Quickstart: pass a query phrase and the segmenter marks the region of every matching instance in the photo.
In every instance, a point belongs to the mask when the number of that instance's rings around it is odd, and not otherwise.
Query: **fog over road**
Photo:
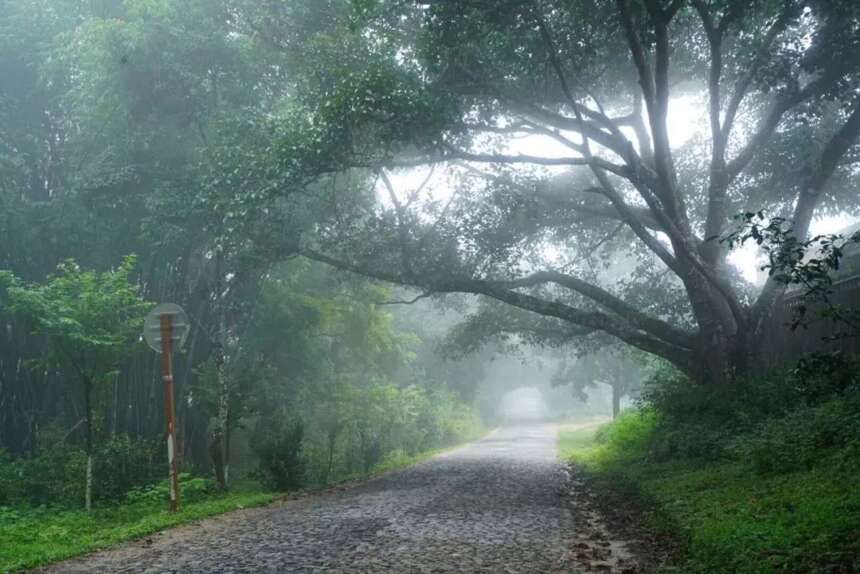
[[[562,494],[566,474],[556,455],[556,428],[551,424],[531,423],[502,428],[484,438],[402,471],[394,472],[352,487],[258,509],[240,511],[153,536],[151,543],[138,542],[52,566],[46,572],[145,572],[159,573],[271,572],[432,572],[543,573],[572,571],[567,559],[572,522]]]

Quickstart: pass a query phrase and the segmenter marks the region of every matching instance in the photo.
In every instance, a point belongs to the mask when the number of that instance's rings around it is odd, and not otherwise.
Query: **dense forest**
[[[265,477],[280,489],[367,472],[391,455],[413,455],[473,435],[481,425],[470,401],[480,377],[480,360],[446,364],[432,342],[444,334],[444,321],[404,316],[386,303],[396,298],[390,288],[291,256],[284,245],[290,236],[313,227],[326,207],[265,159],[278,155],[274,117],[288,111],[290,61],[282,53],[237,32],[240,20],[227,21],[219,4],[113,3],[12,2],[4,4],[2,124],[2,283],[3,343],[0,361],[0,445],[3,453],[2,503],[84,503],[86,456],[94,455],[94,500],[115,498],[162,477],[163,410],[157,357],[140,342],[143,317],[155,302],[173,301],[187,308],[193,328],[176,362],[180,446],[184,469],[211,469],[226,488],[232,456],[247,475],[256,460],[278,460]],[[254,200],[281,190],[289,203],[265,218]]]
[[[158,303],[179,303],[189,316],[190,332],[174,358],[178,458],[188,519],[273,500],[274,494],[332,485],[404,466],[473,439],[524,414],[562,423],[616,419],[611,426],[561,436],[564,453],[599,492],[636,491],[680,549],[667,553],[688,571],[847,572],[860,567],[860,500],[852,492],[859,468],[860,234],[860,3],[850,0],[0,0],[0,548],[0,571],[41,564],[182,522],[161,513],[166,495],[165,410],[159,358],[143,341],[144,318]],[[731,496],[743,497],[743,480],[763,488],[783,514],[759,513],[764,530],[733,546],[703,524],[714,505],[758,516],[750,500],[694,497],[714,482],[732,485]],[[70,517],[65,532],[102,525],[103,536],[53,549],[33,540],[57,512]]]

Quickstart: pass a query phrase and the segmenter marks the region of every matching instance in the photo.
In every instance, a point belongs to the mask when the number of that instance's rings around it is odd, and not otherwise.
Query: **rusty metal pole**
[[[161,356],[162,377],[164,385],[164,402],[167,425],[167,444],[170,481],[170,497],[169,508],[172,513],[179,510],[179,493],[178,472],[176,458],[175,414],[173,370],[172,364],[173,346],[173,326],[171,313],[160,314]]]

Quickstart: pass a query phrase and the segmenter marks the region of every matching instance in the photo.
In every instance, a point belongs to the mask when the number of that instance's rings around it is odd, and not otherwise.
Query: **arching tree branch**
[[[499,284],[511,288],[534,286],[550,282],[574,291],[594,301],[617,314],[637,327],[663,340],[683,348],[691,348],[691,344],[694,334],[677,328],[667,323],[646,314],[604,289],[573,276],[555,271],[540,271],[525,277],[509,281],[499,282]]]
[[[328,264],[336,268],[394,283],[409,285],[439,293],[451,293],[458,292],[484,295],[520,308],[547,316],[558,318],[588,329],[605,332],[645,351],[665,358],[687,372],[694,372],[692,352],[688,349],[660,339],[632,325],[620,317],[596,311],[588,311],[569,306],[557,301],[548,301],[532,295],[522,293],[493,281],[452,276],[438,277],[404,277],[394,272],[343,261],[309,248],[299,250],[304,257]]]

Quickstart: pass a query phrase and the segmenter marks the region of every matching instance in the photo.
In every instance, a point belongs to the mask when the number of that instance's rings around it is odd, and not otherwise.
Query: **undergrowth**
[[[10,572],[58,561],[134,539],[175,526],[238,509],[265,505],[278,498],[281,494],[261,489],[261,484],[250,480],[237,483],[227,494],[217,491],[212,480],[180,474],[181,511],[174,514],[167,512],[168,484],[166,480],[153,484],[134,488],[127,492],[122,502],[106,501],[95,506],[90,513],[58,505],[25,506],[0,506],[0,573]],[[399,451],[389,453],[372,471],[340,477],[333,484],[363,479],[416,464],[450,448],[446,447],[409,455]],[[478,439],[485,431],[475,427],[460,442]]]
[[[741,383],[722,389],[700,389],[680,379],[656,381],[646,393],[642,407],[601,428],[561,434],[561,453],[591,474],[597,490],[621,490],[636,496],[648,511],[646,517],[653,527],[680,540],[683,552],[672,572],[757,574],[815,572],[844,573],[860,571],[860,432],[860,393],[855,382],[813,380],[803,373],[791,372],[768,380]]]
[[[274,500],[276,494],[253,490],[237,491],[224,494],[212,493],[205,495],[182,489],[183,499],[180,513],[167,512],[165,498],[149,498],[145,494],[126,504],[97,506],[89,513],[82,510],[64,510],[45,506],[25,509],[0,506],[0,572],[9,572],[53,562],[150,534],[169,527],[238,509],[264,505]]]

